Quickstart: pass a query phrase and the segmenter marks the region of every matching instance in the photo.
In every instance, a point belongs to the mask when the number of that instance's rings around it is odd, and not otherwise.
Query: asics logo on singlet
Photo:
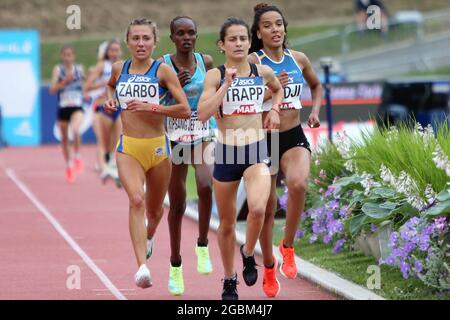
[[[256,84],[254,79],[243,79],[235,78],[233,81],[231,86],[233,87],[237,85],[242,86],[247,86]]]
[[[132,75],[130,78],[128,78],[127,82],[149,82],[152,80],[149,77],[143,76]]]

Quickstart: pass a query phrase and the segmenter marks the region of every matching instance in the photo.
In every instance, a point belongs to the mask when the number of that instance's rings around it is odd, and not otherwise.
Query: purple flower
[[[416,245],[414,243],[410,242],[406,242],[403,247],[405,252],[408,253],[409,253],[415,249],[416,247]]]
[[[374,224],[370,224],[371,233],[372,231],[373,233],[377,231],[378,229],[378,227]]]
[[[286,210],[287,207],[288,195],[286,191],[288,189],[285,189],[285,192],[280,196],[279,201],[280,207]]]
[[[441,217],[436,219],[435,218],[433,225],[433,229],[439,234],[441,234],[448,226],[446,222],[446,217]]]
[[[399,236],[398,232],[394,232],[390,234],[389,246],[394,249],[398,247],[399,243]]]
[[[414,264],[414,268],[417,273],[421,273],[423,269],[423,265],[421,260],[417,260]]]
[[[405,251],[401,248],[398,248],[393,250],[393,256],[396,257],[400,258],[405,259],[407,255],[407,252]]]
[[[339,207],[339,203],[336,199],[331,201],[330,201],[327,206],[331,209],[329,210],[333,210],[333,211],[337,209]]]
[[[409,228],[412,227],[416,227],[419,223],[420,221],[418,217],[414,217],[410,219],[405,223],[405,226]]]
[[[400,270],[402,274],[404,279],[408,279],[409,277],[410,269],[410,265],[404,261],[400,262]]]
[[[328,197],[332,195],[335,189],[335,187],[331,185],[330,185],[324,195],[326,197]]]
[[[324,244],[329,244],[331,241],[332,239],[328,234],[324,236],[323,241]]]
[[[400,232],[401,238],[405,241],[410,241],[415,237],[417,236],[417,230],[412,228],[404,227],[406,228],[402,228],[402,229]]]
[[[310,241],[308,242],[312,243],[316,242],[318,237],[317,234],[313,234],[310,238]]]
[[[430,243],[430,237],[426,233],[422,233],[419,240],[419,250],[423,252],[424,252],[428,250],[430,246],[429,241]]]
[[[387,257],[385,261],[386,264],[390,266],[391,266],[395,265],[395,261],[396,261],[394,256],[391,255]]]
[[[333,235],[337,233],[341,233],[343,231],[344,227],[342,223],[338,220],[331,220],[328,226],[329,230],[329,232]]]
[[[299,239],[303,237],[304,235],[304,234],[303,230],[299,229],[296,231],[295,238],[298,239]]]
[[[345,217],[348,209],[348,206],[345,206],[341,207],[341,208],[339,212],[339,217],[341,218]]]
[[[346,240],[345,239],[341,239],[337,241],[333,249],[333,253],[337,254],[338,253],[342,250],[343,247],[346,242]]]

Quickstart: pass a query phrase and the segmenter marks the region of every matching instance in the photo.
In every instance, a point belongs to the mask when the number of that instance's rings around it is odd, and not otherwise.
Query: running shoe
[[[169,276],[168,289],[171,294],[176,296],[181,295],[184,293],[184,283],[182,265],[179,267],[174,267],[170,264]]]
[[[274,262],[274,266],[272,268],[268,268],[264,267],[263,288],[264,293],[269,297],[275,297],[279,294],[280,290],[280,284],[276,276],[277,264],[276,258],[274,256],[273,258]]]
[[[74,183],[75,179],[75,173],[73,168],[71,167],[70,167],[66,169],[66,179],[68,183]]]
[[[207,275],[213,271],[212,265],[209,254],[208,247],[206,246],[200,246],[196,245],[195,251],[197,256],[197,269],[198,273]]]
[[[222,300],[238,300],[237,283],[238,285],[237,277],[234,279],[222,279],[223,285]]]
[[[76,157],[74,161],[75,167],[75,171],[78,173],[80,173],[84,171],[84,164],[81,159],[77,158]]]
[[[282,240],[279,246],[279,250],[283,257],[283,261],[280,267],[280,271],[283,276],[289,279],[293,279],[297,277],[297,267],[295,261],[295,253],[294,248],[285,248],[283,244],[283,240]]]
[[[256,283],[258,276],[254,255],[252,256],[246,257],[243,252],[243,249],[244,245],[241,245],[240,250],[241,255],[243,260],[243,277],[245,282],[247,286],[252,286]]]
[[[151,239],[147,239],[147,250],[146,257],[148,260],[151,256],[153,251],[153,246],[154,242],[153,238]]]
[[[144,289],[152,286],[152,281],[150,271],[146,265],[142,264],[139,269],[135,275],[135,282],[137,286]]]

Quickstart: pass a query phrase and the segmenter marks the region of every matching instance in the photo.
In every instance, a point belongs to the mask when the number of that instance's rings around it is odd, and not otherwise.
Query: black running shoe
[[[244,245],[241,245],[240,250],[241,255],[243,260],[243,277],[245,282],[247,286],[252,286],[256,283],[258,276],[257,270],[255,266],[257,265],[255,261],[254,256],[246,257],[245,256],[243,252],[243,249]]]
[[[221,281],[223,281],[223,285],[222,300],[238,300],[237,283],[238,285],[237,279],[225,279]]]

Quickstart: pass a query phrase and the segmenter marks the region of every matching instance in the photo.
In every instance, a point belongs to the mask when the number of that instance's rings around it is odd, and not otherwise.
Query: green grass
[[[419,192],[423,192],[428,184],[432,185],[434,190],[438,192],[442,191],[446,186],[448,179],[444,171],[436,167],[434,163],[432,154],[435,149],[436,143],[434,139],[429,144],[424,144],[422,138],[417,134],[413,134],[412,130],[402,125],[398,127],[398,133],[389,140],[389,134],[376,127],[372,133],[363,132],[363,142],[359,143],[355,143],[355,153],[354,160],[358,168],[362,172],[367,172],[379,176],[379,171],[382,164],[389,168],[394,175],[398,176],[401,171],[405,171],[416,181]],[[440,125],[442,138],[442,141],[447,147],[449,138],[448,129],[444,129],[445,125]]]
[[[411,76],[450,76],[450,65],[431,70],[423,71],[417,71],[411,72],[406,75]]]
[[[373,273],[367,272],[369,266],[378,264],[373,257],[366,256],[361,253],[353,251],[353,252],[343,250],[341,253],[333,254],[331,246],[320,243],[310,244],[306,238],[296,240],[294,245],[296,252],[301,258],[310,262],[318,266],[333,272],[342,277],[366,288],[368,279]],[[410,299],[439,300],[446,300],[450,299],[450,294],[439,296],[417,279],[403,279],[401,274],[398,269],[384,265],[380,267],[381,281],[381,290],[374,290],[374,293],[388,299],[396,299],[405,300]],[[282,229],[285,220],[276,220],[274,230],[274,244],[278,244],[281,240],[283,234]]]
[[[75,39],[69,42],[72,44],[76,52],[77,62],[83,65],[86,69],[96,63],[97,50],[100,43],[109,38],[103,38],[89,39]],[[41,61],[42,79],[50,81],[52,68],[59,62],[61,46],[66,43],[65,41],[55,42],[57,41],[47,42],[44,40],[41,44]],[[205,54],[209,54],[213,57],[215,65],[221,65],[224,61],[224,56],[219,51],[216,45],[218,37],[218,32],[208,32],[206,33],[200,33],[196,45],[196,50]],[[288,30],[290,39],[324,31],[334,28],[336,26],[330,25],[313,25],[309,26],[289,26]],[[166,53],[174,51],[173,43],[169,40],[169,35],[167,31],[159,32],[159,41],[153,55],[155,57],[159,57]],[[123,53],[125,54],[124,58],[128,58],[128,51],[125,44],[122,42]]]

